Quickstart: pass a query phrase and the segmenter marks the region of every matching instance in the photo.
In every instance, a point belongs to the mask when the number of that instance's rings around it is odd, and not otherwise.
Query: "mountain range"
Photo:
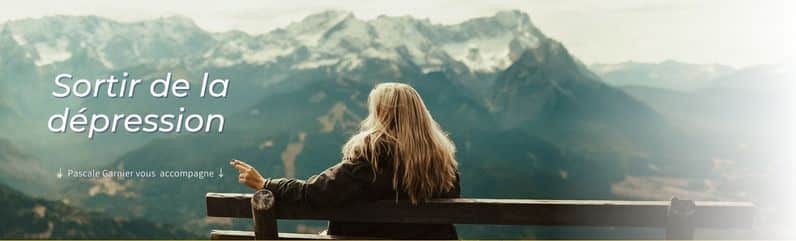
[[[0,72],[14,74],[14,78],[0,78],[0,136],[9,140],[6,160],[37,160],[43,173],[54,174],[58,167],[89,167],[139,169],[224,169],[231,158],[250,161],[266,176],[308,177],[341,160],[339,149],[366,115],[367,94],[376,83],[392,81],[409,83],[419,91],[434,117],[456,142],[464,196],[474,197],[584,199],[650,198],[647,183],[670,185],[658,176],[682,178],[688,183],[713,178],[715,163],[710,152],[694,147],[707,141],[693,136],[690,127],[674,119],[667,110],[649,96],[627,86],[638,72],[649,77],[655,66],[612,67],[583,65],[563,44],[545,35],[523,11],[505,11],[447,26],[407,16],[382,16],[365,21],[348,12],[328,11],[311,15],[284,27],[257,36],[237,31],[215,33],[204,31],[185,17],[171,17],[139,22],[120,22],[93,16],[58,16],[11,21],[0,25]],[[69,199],[73,205],[115,217],[148,219],[200,231],[219,224],[203,215],[205,192],[248,192],[233,178],[200,181],[115,179],[75,180],[53,184],[62,193],[52,199]],[[81,136],[51,134],[46,131],[46,117],[67,107],[87,106],[98,112],[143,113],[173,112],[180,105],[196,111],[226,114],[228,126],[222,134],[147,135],[123,134],[100,136],[90,141]],[[90,78],[128,72],[148,80],[172,71],[176,77],[198,79],[204,71],[231,79],[229,97],[221,102],[196,98],[115,100],[105,98],[57,100],[48,94],[54,89],[51,80],[56,74],[65,72]],[[704,185],[681,185],[675,180],[676,190],[659,194],[693,195],[701,199],[738,198],[734,189],[728,194],[718,187],[705,192]],[[702,76],[719,76],[698,69],[690,70],[699,74],[692,83],[675,75],[673,80],[661,79],[660,87],[692,89],[707,83]],[[503,238],[532,237],[541,233],[518,227]],[[13,186],[35,197],[37,184]],[[473,228],[480,237],[497,233]],[[731,71],[722,66],[714,66],[717,74]],[[15,171],[3,169],[4,175]]]
[[[703,88],[709,87],[718,79],[729,76],[737,70],[729,66],[717,64],[692,64],[670,60],[658,63],[628,62],[613,64],[593,64],[589,66],[591,70],[598,74],[605,82],[615,86],[634,86],[649,87],[680,91],[691,91]]]

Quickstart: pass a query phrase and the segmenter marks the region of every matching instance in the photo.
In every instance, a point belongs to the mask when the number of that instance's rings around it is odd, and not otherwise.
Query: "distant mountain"
[[[767,94],[782,97],[792,92],[796,86],[793,79],[796,78],[796,63],[790,61],[773,64],[753,66],[741,69],[716,81],[709,86],[705,86],[704,90],[719,89],[746,91],[762,94]]]
[[[691,64],[669,60],[658,63],[628,62],[613,64],[593,64],[588,66],[607,83],[614,86],[632,86],[651,87],[682,91],[689,91],[694,90],[712,85],[714,80],[732,73],[735,69],[729,66],[717,64]]]
[[[793,118],[792,99],[792,94],[796,86],[793,81],[794,71],[793,65],[788,63],[782,64],[755,66],[742,69],[716,80],[713,84],[697,90],[685,92],[668,90],[657,88],[635,87],[627,87],[623,88],[626,92],[642,101],[668,117],[674,123],[692,131],[707,131],[708,138],[734,142],[736,146],[752,143],[766,143],[779,139],[781,132],[792,129],[789,121]],[[753,142],[748,138],[761,138]],[[718,139],[716,135],[728,135]]]
[[[172,226],[155,224],[151,222],[139,219],[124,219],[110,218],[99,213],[85,211],[60,202],[31,198],[0,183],[0,209],[0,217],[0,238],[7,239],[149,239],[172,238],[199,238],[195,235]]]

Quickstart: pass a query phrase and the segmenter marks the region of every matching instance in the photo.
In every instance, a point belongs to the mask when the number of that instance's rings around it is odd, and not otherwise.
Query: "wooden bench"
[[[751,228],[755,208],[753,204],[742,202],[717,202],[682,200],[675,198],[669,201],[613,201],[591,200],[531,200],[509,199],[470,199],[466,198],[433,200],[414,207],[405,201],[380,201],[336,209],[310,210],[275,203],[273,195],[269,190],[260,190],[252,194],[214,193],[206,193],[207,215],[211,217],[244,218],[253,218],[254,232],[215,230],[211,231],[210,239],[363,239],[363,237],[349,237],[329,235],[282,233],[278,232],[276,219],[312,220],[330,220],[350,222],[478,224],[561,226],[643,227],[656,227],[666,229],[666,239],[693,239],[694,228]]]

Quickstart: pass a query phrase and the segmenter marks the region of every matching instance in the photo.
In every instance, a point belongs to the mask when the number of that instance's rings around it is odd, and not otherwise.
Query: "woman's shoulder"
[[[356,154],[347,158],[353,161],[361,161],[372,162],[378,160],[372,160],[374,157],[380,160],[391,157],[395,148],[393,142],[383,137],[378,138],[371,135],[365,137],[363,143],[358,150],[353,154]]]

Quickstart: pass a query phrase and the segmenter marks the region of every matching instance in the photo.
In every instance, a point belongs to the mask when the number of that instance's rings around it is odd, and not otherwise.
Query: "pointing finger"
[[[231,161],[232,166],[233,165],[237,164],[239,165],[243,165],[245,167],[249,168],[253,168],[252,166],[245,162],[235,159]]]
[[[239,164],[244,166],[250,169],[253,168],[252,166],[247,163],[242,161],[238,161]]]
[[[240,172],[244,172],[248,171],[249,168],[248,168],[243,165],[239,163],[235,163],[234,165],[233,163],[233,167],[237,169]]]

